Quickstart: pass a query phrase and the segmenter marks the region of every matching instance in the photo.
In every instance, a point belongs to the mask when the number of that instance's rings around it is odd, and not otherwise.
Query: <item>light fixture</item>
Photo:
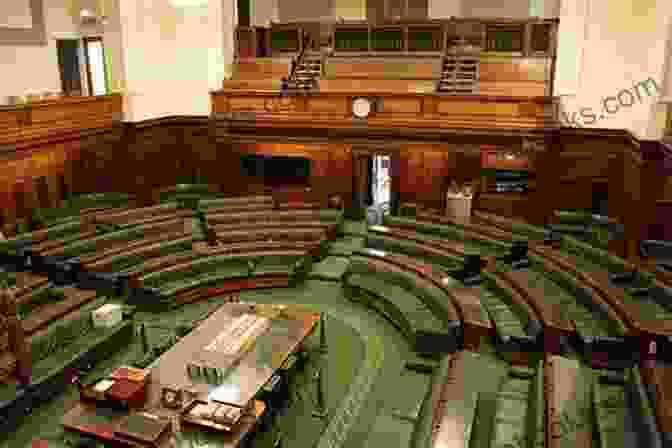
[[[106,26],[109,22],[107,16],[103,15],[99,16],[88,9],[82,9],[80,12],[80,20],[82,25],[101,25]]]

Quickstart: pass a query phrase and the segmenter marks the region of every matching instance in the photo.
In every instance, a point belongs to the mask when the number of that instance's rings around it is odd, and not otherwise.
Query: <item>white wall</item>
[[[327,18],[332,16],[332,0],[309,0],[305,1],[299,0],[277,0],[278,6],[278,17],[280,22],[289,22],[301,20],[317,20],[321,18]],[[353,4],[363,8],[365,18],[365,0],[337,0],[333,0],[336,5],[345,3],[347,6]],[[256,2],[257,0],[251,0]]]
[[[571,0],[563,5],[560,20],[560,37],[555,90],[557,95],[574,93],[576,97],[563,100],[566,115],[562,117],[566,124],[600,128],[629,129],[638,137],[648,139],[657,138],[656,122],[658,113],[656,85],[662,90],[666,42],[669,36],[667,23],[669,19],[670,3],[666,0],[621,0],[617,2],[605,0]],[[639,83],[648,80],[649,92]],[[615,98],[607,100],[606,109],[603,101],[610,96]],[[593,113],[595,117],[584,117]],[[580,117],[583,108],[584,118]]]
[[[209,89],[221,88],[221,83],[227,63],[232,60],[233,36],[230,14],[232,0],[205,0],[199,5],[176,7],[168,0],[121,0],[123,45],[125,52],[129,118],[134,121],[170,115],[207,115],[210,111]]]
[[[279,21],[279,11],[278,4],[279,0],[251,0],[252,8],[252,26],[267,26],[267,21]]]
[[[341,17],[346,20],[366,20],[366,0],[333,0],[333,15],[336,17]],[[293,0],[284,0],[288,2]]]
[[[47,46],[12,46],[0,45],[0,66],[1,70],[0,95],[0,101],[7,96],[21,95],[27,92],[41,92],[48,91],[57,92],[61,90],[61,85],[56,46],[56,38],[77,38],[88,35],[97,35],[102,36],[106,52],[110,53],[111,70],[112,78],[110,87],[115,88],[123,87],[123,64],[119,26],[119,19],[115,4],[111,0],[105,3],[110,17],[110,24],[104,28],[89,28],[81,29],[78,20],[74,20],[71,14],[71,4],[69,8],[64,0],[44,0],[45,21],[47,34]],[[3,13],[4,1],[0,9],[0,17]]]
[[[460,17],[462,13],[462,0],[428,0],[428,18],[433,19],[448,18],[452,16],[456,17]]]
[[[485,18],[489,17],[498,18],[524,18],[529,16],[530,9],[529,4],[530,0],[462,0],[461,12],[463,17],[481,17]]]

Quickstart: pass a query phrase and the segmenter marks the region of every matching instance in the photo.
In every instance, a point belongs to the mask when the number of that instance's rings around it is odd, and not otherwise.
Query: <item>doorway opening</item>
[[[101,37],[88,37],[83,39],[84,45],[84,50],[88,80],[88,87],[89,95],[104,95],[108,93],[108,85],[103,42]]]
[[[61,89],[64,94],[70,96],[78,96],[83,94],[82,79],[80,70],[79,47],[79,39],[60,39],[56,41],[58,62],[59,69],[61,80]]]
[[[389,155],[379,154],[374,154],[369,160],[369,192],[367,215],[367,220],[372,224],[382,224],[383,220],[383,215],[390,209],[391,185],[390,167],[391,163]]]

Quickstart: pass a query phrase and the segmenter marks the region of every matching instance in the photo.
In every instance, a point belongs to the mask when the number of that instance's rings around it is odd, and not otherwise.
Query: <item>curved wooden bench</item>
[[[328,213],[323,210],[283,210],[259,211],[236,213],[214,213],[208,210],[206,214],[208,222],[214,224],[237,223],[262,222],[268,221],[270,222],[317,221],[321,222],[332,223],[338,220],[339,216],[334,217],[329,215],[341,215],[343,214]]]
[[[576,279],[578,286],[582,286],[590,290],[594,290],[593,285],[585,280],[583,274],[565,260],[564,261],[555,256],[549,254],[547,250],[543,248],[535,248],[531,249],[535,254],[539,255],[545,270],[551,271],[558,271],[565,274],[569,274]],[[627,320],[623,319],[622,315],[618,313],[610,303],[603,298],[602,294],[593,294],[592,297],[595,302],[605,310],[609,320],[616,322],[627,334],[631,333],[632,328],[628,324]]]
[[[130,257],[135,256],[142,257],[146,259],[153,258],[159,256],[166,247],[165,240],[170,239],[169,244],[171,247],[193,242],[193,236],[174,237],[172,234],[167,237],[160,237],[149,242],[146,240],[139,241],[135,244],[130,244],[121,251],[113,250],[108,254],[101,254],[97,256],[95,260],[83,261],[85,269],[98,272],[104,272],[117,259],[121,257]]]
[[[579,270],[576,267],[568,258],[554,250],[544,247],[534,247],[532,251],[540,254],[548,260],[553,261],[563,269],[571,273],[586,284],[600,295],[602,299],[609,307],[614,309],[621,321],[625,323],[630,332],[636,335],[645,330],[642,325],[639,315],[639,311],[633,307],[626,306],[623,295],[625,294],[618,288],[609,285],[605,280],[608,281],[608,273],[606,277],[599,278],[601,274],[593,273],[589,274]]]
[[[217,233],[217,240],[225,244],[228,243],[235,243],[266,240],[271,241],[318,241],[325,237],[326,231],[319,229],[289,228],[287,226],[278,228],[257,227],[253,230],[239,230]]]
[[[181,218],[177,218],[166,221],[156,222],[142,226],[127,228],[113,232],[104,233],[91,238],[84,238],[64,246],[41,252],[40,255],[59,255],[79,246],[87,247],[91,242],[95,242],[95,253],[81,258],[87,262],[95,261],[100,256],[105,256],[122,251],[138,242],[145,240],[152,241],[158,237],[173,238],[179,238],[191,233],[190,223]],[[129,236],[132,239],[124,239]]]
[[[289,287],[290,283],[290,276],[276,273],[266,273],[254,275],[248,278],[241,278],[225,280],[223,284],[218,284],[216,286],[205,288],[199,285],[195,286],[185,292],[179,293],[175,298],[176,305],[181,305],[194,302],[227,293],[249,289]]]
[[[286,251],[267,251],[249,252],[238,254],[218,254],[208,257],[196,259],[193,257],[186,261],[175,264],[169,265],[157,270],[151,270],[153,271],[143,274],[139,279],[143,284],[150,274],[153,276],[158,276],[173,272],[180,272],[186,269],[192,269],[195,264],[205,263],[219,261],[237,261],[248,260],[252,258],[259,258],[267,256],[302,256],[306,254],[303,251],[290,250]],[[247,273],[249,275],[249,267]]]
[[[651,388],[654,392],[650,397],[655,407],[655,415],[658,428],[666,443],[672,442],[672,368],[667,365],[649,364],[639,366],[643,382]]]
[[[195,259],[199,255],[194,251],[189,250],[182,252],[154,258],[132,268],[121,271],[129,274],[135,284],[141,286],[140,277],[173,265],[186,262],[186,261]]]
[[[463,341],[465,349],[478,351],[483,338],[494,335],[494,328],[487,312],[483,307],[480,299],[472,288],[455,288],[447,287],[444,283],[445,279],[450,279],[446,275],[436,271],[432,265],[423,263],[413,258],[397,254],[387,254],[381,255],[385,260],[398,266],[415,273],[420,277],[426,279],[446,293],[463,327]],[[368,253],[376,253],[378,252],[369,250]]]
[[[335,235],[335,224],[324,223],[317,221],[299,221],[293,222],[271,221],[263,221],[261,222],[251,222],[209,225],[208,228],[213,230],[217,233],[223,233],[231,231],[253,231],[257,229],[285,229],[289,226],[302,229],[321,231]]]
[[[156,250],[162,244],[167,242],[182,241],[189,241],[193,240],[190,232],[171,232],[161,236],[134,241],[124,244],[118,244],[91,255],[78,258],[80,262],[86,266],[94,264],[101,260],[109,260],[130,253],[147,255],[151,256],[152,250]]]
[[[59,319],[96,298],[96,291],[78,289],[71,287],[63,287],[61,288],[65,295],[64,301],[46,304],[37,308],[31,312],[29,316],[21,320],[21,324],[26,335],[30,335],[46,326],[52,322]]]
[[[232,254],[244,252],[264,251],[301,250],[311,254],[320,249],[320,246],[328,242],[324,237],[322,239],[315,241],[253,241],[241,243],[233,243],[229,244],[219,243],[215,246],[211,246],[204,242],[195,242],[193,246],[194,250],[197,254],[207,256],[219,254]]]
[[[504,241],[509,242],[514,239],[514,235],[510,232],[499,229],[495,227],[485,226],[479,224],[473,220],[468,218],[462,221],[448,216],[424,212],[419,212],[415,220],[422,221],[426,221],[432,223],[454,226],[461,229],[467,238],[492,242],[496,243]]]
[[[576,329],[572,322],[565,319],[561,316],[561,311],[558,307],[544,299],[544,291],[533,287],[530,284],[528,272],[524,271],[509,271],[507,272],[501,272],[496,274],[499,278],[508,283],[509,287],[516,291],[530,306],[543,323],[544,329],[544,351],[558,354],[562,352],[565,345],[571,336],[575,333]]]
[[[401,246],[401,249],[395,248],[395,252],[402,252],[405,254],[429,260],[438,265],[450,265],[462,262],[461,255],[430,245],[420,242],[409,240],[400,236],[396,236],[389,234],[376,234],[368,233],[365,238],[368,246],[372,241],[378,240],[382,242],[380,249],[386,251],[386,242],[396,246]]]
[[[445,252],[457,257],[463,257],[470,253],[466,248],[464,243],[457,241],[453,241],[445,239],[431,238],[424,237],[418,232],[406,230],[404,228],[385,226],[369,226],[369,234],[375,235],[379,235],[400,240],[406,240],[418,245],[431,247]],[[495,257],[491,256],[486,256],[482,258],[482,267],[486,268],[494,265],[496,261]]]
[[[451,329],[446,323],[439,318],[416,296],[395,285],[389,284],[370,274],[347,273],[344,279],[345,284],[359,291],[355,293],[354,300],[362,300],[369,306],[376,309],[402,331],[415,351],[422,353],[448,353],[456,351],[459,347],[455,329]]]
[[[96,214],[94,221],[95,224],[103,224],[129,226],[138,225],[144,225],[161,221],[172,220],[178,218],[186,218],[193,217],[194,213],[193,209],[187,209],[179,208],[177,204],[168,203],[154,206],[130,209],[122,212],[110,213],[105,212]]]
[[[358,252],[351,257],[350,267],[349,271],[354,271],[358,261],[362,261],[365,265],[365,271],[380,273],[384,275],[388,273],[394,274],[396,278],[385,277],[391,282],[406,289],[410,288],[420,299],[424,298],[423,302],[436,314],[444,316],[447,323],[461,323],[460,314],[443,290],[431,281],[411,270],[407,269],[403,264],[397,263],[392,259],[395,257],[389,257],[376,251],[370,251],[363,250]]]

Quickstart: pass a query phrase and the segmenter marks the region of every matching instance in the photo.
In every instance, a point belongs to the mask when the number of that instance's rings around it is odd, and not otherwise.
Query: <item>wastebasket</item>
[[[448,193],[446,195],[446,216],[453,218],[457,221],[466,223],[469,220],[471,213],[473,195],[467,195]]]

